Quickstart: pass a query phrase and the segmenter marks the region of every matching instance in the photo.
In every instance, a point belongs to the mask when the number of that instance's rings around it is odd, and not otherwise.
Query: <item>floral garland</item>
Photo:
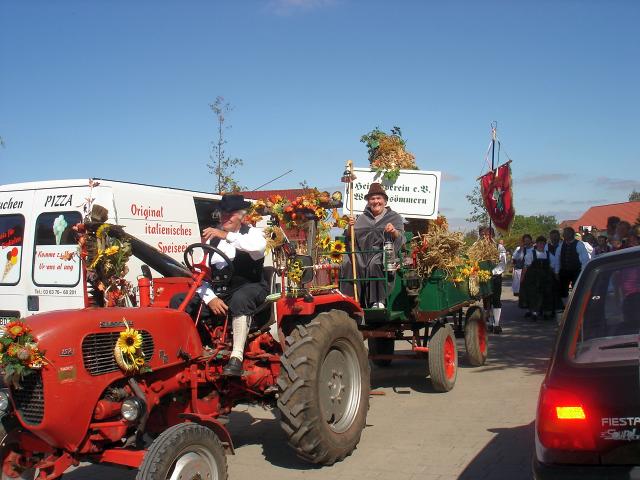
[[[4,374],[4,380],[6,384],[14,386],[17,390],[21,388],[20,384],[24,377],[30,374],[48,364],[44,356],[44,353],[39,350],[36,339],[32,334],[31,328],[21,321],[12,321],[3,327],[2,334],[0,337],[0,366]]]
[[[336,223],[348,221],[348,219],[340,219],[337,214],[337,208],[342,207],[342,195],[339,191],[331,194],[325,191],[321,192],[315,188],[306,190],[304,195],[299,196],[291,202],[279,195],[273,195],[266,198],[257,200],[252,206],[245,218],[246,221],[253,223],[260,220],[262,216],[269,215],[280,225],[288,229],[303,227],[308,221],[312,220],[330,224],[329,228],[335,224],[330,220],[331,212]]]
[[[124,319],[123,320],[127,329],[121,332],[114,348],[114,357],[117,364],[125,373],[144,373],[151,372],[151,369],[145,361],[145,356],[142,347],[143,338],[140,332],[130,327]]]

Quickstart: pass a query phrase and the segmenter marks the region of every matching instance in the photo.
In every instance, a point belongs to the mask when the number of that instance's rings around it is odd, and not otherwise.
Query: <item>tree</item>
[[[515,215],[511,229],[508,235],[504,238],[505,242],[505,247],[512,251],[520,242],[522,235],[530,234],[534,242],[538,235],[543,235],[548,239],[550,230],[558,228],[558,221],[554,215],[535,215],[531,216]]]
[[[484,205],[481,194],[480,188],[477,184],[471,193],[471,194],[466,195],[466,198],[470,204],[472,208],[470,212],[470,216],[466,220],[467,222],[472,223],[476,223],[482,225],[488,225],[489,221],[489,217],[485,208]]]
[[[628,201],[640,201],[640,191],[636,191],[635,189],[629,194]]]
[[[225,125],[226,117],[233,109],[230,103],[226,102],[222,96],[218,96],[213,104],[208,104],[216,116],[218,125],[218,138],[216,143],[212,142],[210,158],[211,162],[206,164],[210,171],[215,176],[216,188],[217,193],[221,194],[226,192],[243,190],[243,188],[234,178],[236,168],[243,165],[243,160],[239,158],[232,158],[226,155],[225,146],[228,143],[224,135],[226,130],[232,127],[229,125]]]

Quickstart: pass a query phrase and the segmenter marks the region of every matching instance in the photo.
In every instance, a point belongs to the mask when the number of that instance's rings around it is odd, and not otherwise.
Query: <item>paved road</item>
[[[343,480],[382,479],[414,480],[475,480],[486,479],[523,480],[531,478],[529,471],[533,440],[533,427],[538,391],[552,346],[556,328],[554,322],[526,323],[505,288],[504,335],[491,337],[489,362],[481,368],[472,368],[465,365],[463,341],[459,341],[461,366],[455,388],[449,393],[435,393],[425,378],[425,362],[399,361],[386,369],[372,368],[372,381],[375,391],[383,395],[372,395],[367,427],[357,449],[344,461],[331,467],[317,468],[297,459],[286,444],[284,436],[272,412],[253,407],[242,409],[231,417],[230,428],[236,447],[236,455],[228,457],[230,479],[288,480],[301,478]],[[65,475],[65,480],[133,480],[136,473],[90,464]],[[404,349],[403,343],[398,343],[397,348]]]

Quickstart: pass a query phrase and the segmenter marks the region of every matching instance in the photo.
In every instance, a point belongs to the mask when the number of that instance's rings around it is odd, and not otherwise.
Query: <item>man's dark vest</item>
[[[560,269],[567,271],[577,271],[581,270],[581,265],[579,257],[577,251],[577,245],[578,241],[574,240],[573,242],[569,243],[564,242],[561,249],[560,258]]]
[[[236,254],[232,262],[234,269],[234,273],[229,286],[231,291],[247,283],[260,283],[263,279],[263,272],[264,256],[257,260],[253,260],[249,253],[238,250],[236,250]],[[243,224],[238,232],[241,234],[248,234],[250,227]],[[209,243],[214,247],[218,246],[220,239],[214,239]]]

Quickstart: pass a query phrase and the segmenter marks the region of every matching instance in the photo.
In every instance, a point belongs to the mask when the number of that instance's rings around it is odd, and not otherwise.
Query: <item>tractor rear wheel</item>
[[[374,337],[368,339],[369,354],[372,355],[382,354],[383,355],[393,355],[395,348],[395,339],[383,338],[372,338]],[[379,367],[387,367],[391,365],[393,359],[372,359],[373,364]]]
[[[439,392],[445,392],[449,391],[454,387],[457,376],[458,360],[455,338],[452,327],[448,324],[433,327],[437,329],[432,335],[428,343],[429,348],[428,363],[432,384],[434,389]]]
[[[467,355],[467,360],[471,366],[481,366],[485,364],[488,352],[487,333],[487,328],[485,319],[484,310],[480,307],[472,307],[467,311],[464,331],[465,333],[465,344]]]
[[[277,404],[281,414],[281,425],[287,435],[290,444],[301,458],[316,464],[331,465],[352,453],[359,441],[365,425],[369,399],[370,373],[367,353],[362,336],[358,330],[355,321],[340,309],[318,314],[310,323],[296,325],[286,340],[286,349],[281,359],[282,369],[278,380],[279,392]]]
[[[145,456],[135,480],[167,480],[190,479],[225,480],[228,478],[227,463],[223,446],[214,431],[204,426],[194,423],[181,423],[173,426],[163,432],[154,440]]]

